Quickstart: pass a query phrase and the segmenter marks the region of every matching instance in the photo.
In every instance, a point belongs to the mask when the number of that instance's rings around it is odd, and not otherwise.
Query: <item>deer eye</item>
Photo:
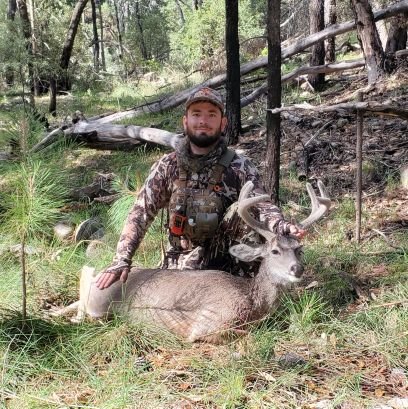
[[[274,249],[272,251],[273,256],[274,255],[279,255],[280,253],[278,250]]]

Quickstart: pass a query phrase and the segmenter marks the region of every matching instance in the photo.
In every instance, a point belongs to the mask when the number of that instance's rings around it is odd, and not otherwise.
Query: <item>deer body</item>
[[[243,188],[240,196],[238,212],[244,221],[266,238],[266,243],[255,247],[239,244],[231,247],[229,251],[235,257],[247,262],[257,259],[262,259],[257,276],[253,278],[241,278],[219,270],[169,270],[132,268],[126,283],[118,281],[106,289],[100,290],[96,285],[96,279],[93,275],[95,269],[83,268],[80,285],[80,300],[76,305],[78,309],[77,319],[82,319],[86,315],[96,318],[102,318],[114,314],[125,316],[132,322],[144,321],[167,330],[191,342],[199,340],[221,343],[225,334],[235,330],[241,331],[246,324],[265,316],[276,307],[282,289],[300,280],[303,272],[301,260],[301,246],[295,238],[278,236],[267,230],[250,216],[247,209],[255,203],[266,200],[267,196],[247,198],[252,186],[247,184]],[[315,205],[320,199],[326,202],[326,211],[330,202],[328,198],[318,198],[314,197]],[[308,217],[308,224],[316,220]],[[320,208],[320,217],[324,214]],[[65,309],[72,310],[72,306]]]

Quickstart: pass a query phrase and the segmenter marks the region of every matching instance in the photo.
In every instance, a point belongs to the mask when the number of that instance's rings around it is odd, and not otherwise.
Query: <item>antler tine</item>
[[[252,191],[254,187],[253,183],[249,180],[242,188],[239,196],[238,203],[238,213],[244,222],[261,235],[267,240],[272,240],[275,234],[266,228],[265,224],[260,222],[250,215],[248,209],[254,205],[266,201],[270,201],[270,197],[267,195],[253,196],[255,197],[248,197]]]
[[[299,224],[305,228],[309,226],[321,218],[329,209],[331,205],[331,201],[329,197],[326,192],[324,184],[319,180],[318,185],[320,195],[318,198],[313,188],[310,183],[306,183],[306,187],[311,200],[312,209],[311,210],[311,214]]]

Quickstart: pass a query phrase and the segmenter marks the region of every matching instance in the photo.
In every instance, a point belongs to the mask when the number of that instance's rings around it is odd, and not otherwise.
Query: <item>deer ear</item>
[[[265,254],[265,250],[264,246],[251,247],[251,246],[244,244],[238,244],[230,247],[229,252],[232,256],[242,261],[248,262],[253,261],[259,258],[263,258]]]

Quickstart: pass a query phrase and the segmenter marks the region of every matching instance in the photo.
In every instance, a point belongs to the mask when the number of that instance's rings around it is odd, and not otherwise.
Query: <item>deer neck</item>
[[[251,294],[254,310],[260,315],[265,314],[274,309],[277,303],[279,295],[283,287],[282,283],[278,281],[275,282],[271,276],[266,270],[261,263],[258,274],[253,278],[251,285]]]

